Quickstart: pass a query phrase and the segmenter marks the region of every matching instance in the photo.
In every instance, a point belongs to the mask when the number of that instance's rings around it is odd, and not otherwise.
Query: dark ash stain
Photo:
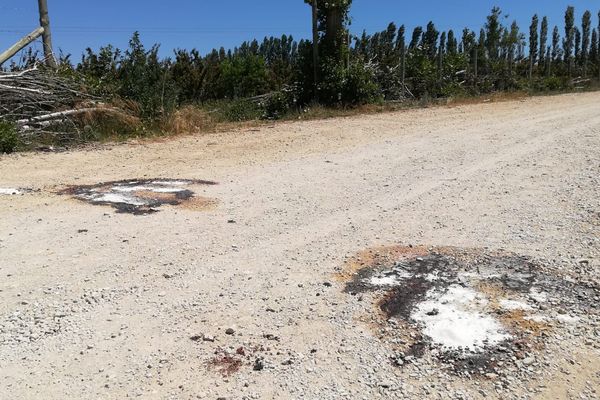
[[[382,312],[382,325],[391,318],[402,320],[404,329],[390,330],[391,338],[398,337],[403,345],[404,357],[422,358],[430,348],[437,348],[436,357],[440,362],[450,365],[450,370],[459,375],[478,375],[501,372],[502,366],[511,364],[513,357],[522,358],[531,350],[531,343],[544,347],[544,336],[536,337],[527,331],[520,330],[518,325],[507,325],[507,329],[512,333],[512,338],[496,345],[486,346],[482,352],[471,352],[464,349],[453,350],[443,349],[432,344],[429,338],[420,333],[421,327],[410,317],[417,305],[426,299],[427,293],[433,289],[443,292],[452,285],[473,285],[484,284],[498,289],[501,297],[505,295],[519,296],[529,299],[529,293],[534,288],[546,293],[553,306],[568,311],[597,313],[594,302],[589,300],[600,294],[600,288],[564,279],[557,270],[526,257],[504,252],[488,254],[480,249],[433,248],[427,255],[404,252],[397,259],[362,267],[346,285],[345,292],[352,294],[370,292],[375,294],[376,304]],[[395,278],[398,284],[389,286],[373,284],[371,278]],[[406,342],[407,335],[412,338]],[[400,366],[407,363],[396,363]]]
[[[65,195],[69,195],[93,205],[109,206],[115,209],[117,213],[126,213],[136,215],[146,215],[156,213],[161,206],[166,205],[176,206],[193,198],[195,193],[185,188],[175,192],[159,192],[151,190],[139,190],[143,193],[127,192],[120,192],[118,188],[134,188],[138,186],[145,186],[152,187],[156,189],[179,188],[189,185],[217,185],[217,182],[205,180],[169,179],[158,178],[156,179],[135,179],[106,182],[94,185],[89,185],[71,186],[58,192],[58,194]],[[94,195],[100,197],[104,194],[117,194],[124,197],[130,195],[132,202],[125,201],[121,202],[108,201],[100,199],[94,199]],[[176,185],[180,181],[181,185]],[[144,203],[142,204],[132,204],[134,203]]]

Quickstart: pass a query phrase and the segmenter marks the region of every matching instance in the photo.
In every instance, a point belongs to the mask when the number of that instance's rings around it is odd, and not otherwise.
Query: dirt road
[[[99,149],[50,154],[22,154],[0,157],[0,188],[21,189],[21,195],[0,195],[0,399],[122,399],[127,397],[181,399],[485,398],[598,398],[600,394],[600,271],[600,92],[445,108],[435,108],[321,121],[276,124],[256,130],[177,138],[160,142],[120,144]],[[430,354],[390,361],[400,342],[383,334],[415,321],[386,321],[377,305],[382,291],[349,294],[344,276],[353,255],[379,246],[434,246],[509,252],[535,261],[564,282],[588,289],[576,295],[573,310],[557,301],[536,305],[548,318],[540,345],[527,345],[527,357],[511,353],[514,341],[504,345],[511,355],[489,371],[457,372]],[[210,200],[205,207],[164,205],[155,213],[135,215],[88,203],[58,192],[72,185],[89,185],[131,179],[214,180],[218,185],[190,184],[195,195]],[[435,336],[424,338],[434,348]]]

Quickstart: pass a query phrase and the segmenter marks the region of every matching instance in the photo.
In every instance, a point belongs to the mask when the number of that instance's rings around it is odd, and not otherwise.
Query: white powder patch
[[[578,322],[579,322],[580,318],[578,317],[568,315],[564,314],[559,314],[556,318],[556,320],[562,323],[567,324],[574,324]]]
[[[436,270],[436,272],[427,274],[425,277],[425,280],[429,282],[433,282],[439,280],[440,278],[437,272]]]
[[[136,196],[135,192],[170,193],[177,193],[184,192],[186,189],[180,186],[188,186],[190,183],[186,181],[156,181],[149,183],[145,183],[137,181],[132,181],[125,184],[121,183],[108,187],[92,188],[86,193],[82,193],[76,196],[87,201],[96,202],[118,204],[126,204],[134,206],[143,206],[150,205],[151,201],[143,197]]]
[[[97,202],[115,203],[116,204],[123,203],[132,205],[136,206],[140,206],[148,204],[142,200],[135,197],[117,193],[101,193],[90,197],[91,200]]]
[[[113,191],[124,192],[129,193],[139,191],[145,191],[157,193],[177,193],[183,191],[187,189],[172,187],[146,186],[129,186],[131,187],[123,186],[116,186],[112,188]]]
[[[375,286],[398,286],[402,284],[404,280],[413,277],[414,275],[405,271],[401,270],[394,269],[393,271],[384,272],[383,274],[371,277],[370,279],[367,279],[365,283]]]
[[[397,286],[401,284],[401,280],[398,279],[398,277],[391,275],[392,276],[379,277],[375,276],[370,278],[368,281],[368,283],[374,286]]]
[[[424,334],[431,338],[433,342],[447,349],[456,350],[460,348],[476,352],[483,351],[484,345],[494,345],[510,338],[501,324],[492,317],[484,314],[483,309],[488,302],[482,295],[471,289],[456,285],[451,285],[446,292],[441,292],[435,289],[430,290],[427,294],[427,300],[418,304],[411,316],[415,320],[422,324]]]
[[[520,310],[527,311],[531,311],[533,308],[529,305],[523,302],[518,301],[514,300],[504,299],[499,301],[500,307],[505,310],[509,311]]]
[[[0,195],[15,195],[23,193],[18,189],[12,188],[11,188],[0,188]]]
[[[152,184],[167,186],[185,186],[191,184],[189,183],[191,182],[182,180],[176,181],[168,181],[156,180],[158,181],[153,181]]]
[[[535,314],[536,315],[525,316],[524,319],[527,320],[533,321],[537,323],[541,323],[549,321],[547,317],[543,315]]]
[[[529,293],[529,297],[539,303],[543,303],[547,301],[548,297],[547,293],[539,291],[540,290],[532,286]]]

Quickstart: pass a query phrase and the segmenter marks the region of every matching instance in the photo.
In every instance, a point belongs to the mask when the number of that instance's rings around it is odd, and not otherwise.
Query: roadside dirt
[[[597,399],[600,391],[600,92],[507,102],[445,107],[318,121],[278,124],[254,130],[175,138],[158,142],[111,145],[91,150],[0,157],[0,399],[121,399],[129,397],[168,399],[336,399],[340,398],[523,399]],[[551,319],[539,346],[513,349],[480,374],[458,373],[432,355],[426,329],[415,331],[411,341],[424,334],[420,357],[399,357],[396,350],[410,343],[395,333],[402,324],[418,325],[409,309],[400,321],[381,320],[381,290],[350,294],[347,285],[366,268],[386,270],[378,248],[405,249],[412,245],[424,259],[432,248],[476,249],[483,254],[511,254],[535,262],[547,276],[576,288],[561,300],[531,303]],[[161,203],[158,213],[122,213],[63,194],[72,188],[133,181],[148,182],[219,182],[185,187],[185,202],[135,186],[137,196]],[[492,302],[520,300],[506,285],[472,285]],[[534,324],[523,324],[523,313],[498,314],[499,324],[519,318],[525,336],[537,335]],[[438,315],[433,308],[418,315],[423,320]],[[442,291],[433,301],[445,302]]]

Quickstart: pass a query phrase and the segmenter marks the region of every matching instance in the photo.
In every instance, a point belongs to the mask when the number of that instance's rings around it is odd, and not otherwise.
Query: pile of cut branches
[[[22,139],[31,139],[37,136],[46,135],[72,139],[80,134],[81,128],[77,117],[83,114],[104,113],[124,114],[122,110],[108,106],[95,97],[84,92],[74,79],[66,78],[55,72],[35,66],[18,72],[0,72],[0,119],[14,123]]]

